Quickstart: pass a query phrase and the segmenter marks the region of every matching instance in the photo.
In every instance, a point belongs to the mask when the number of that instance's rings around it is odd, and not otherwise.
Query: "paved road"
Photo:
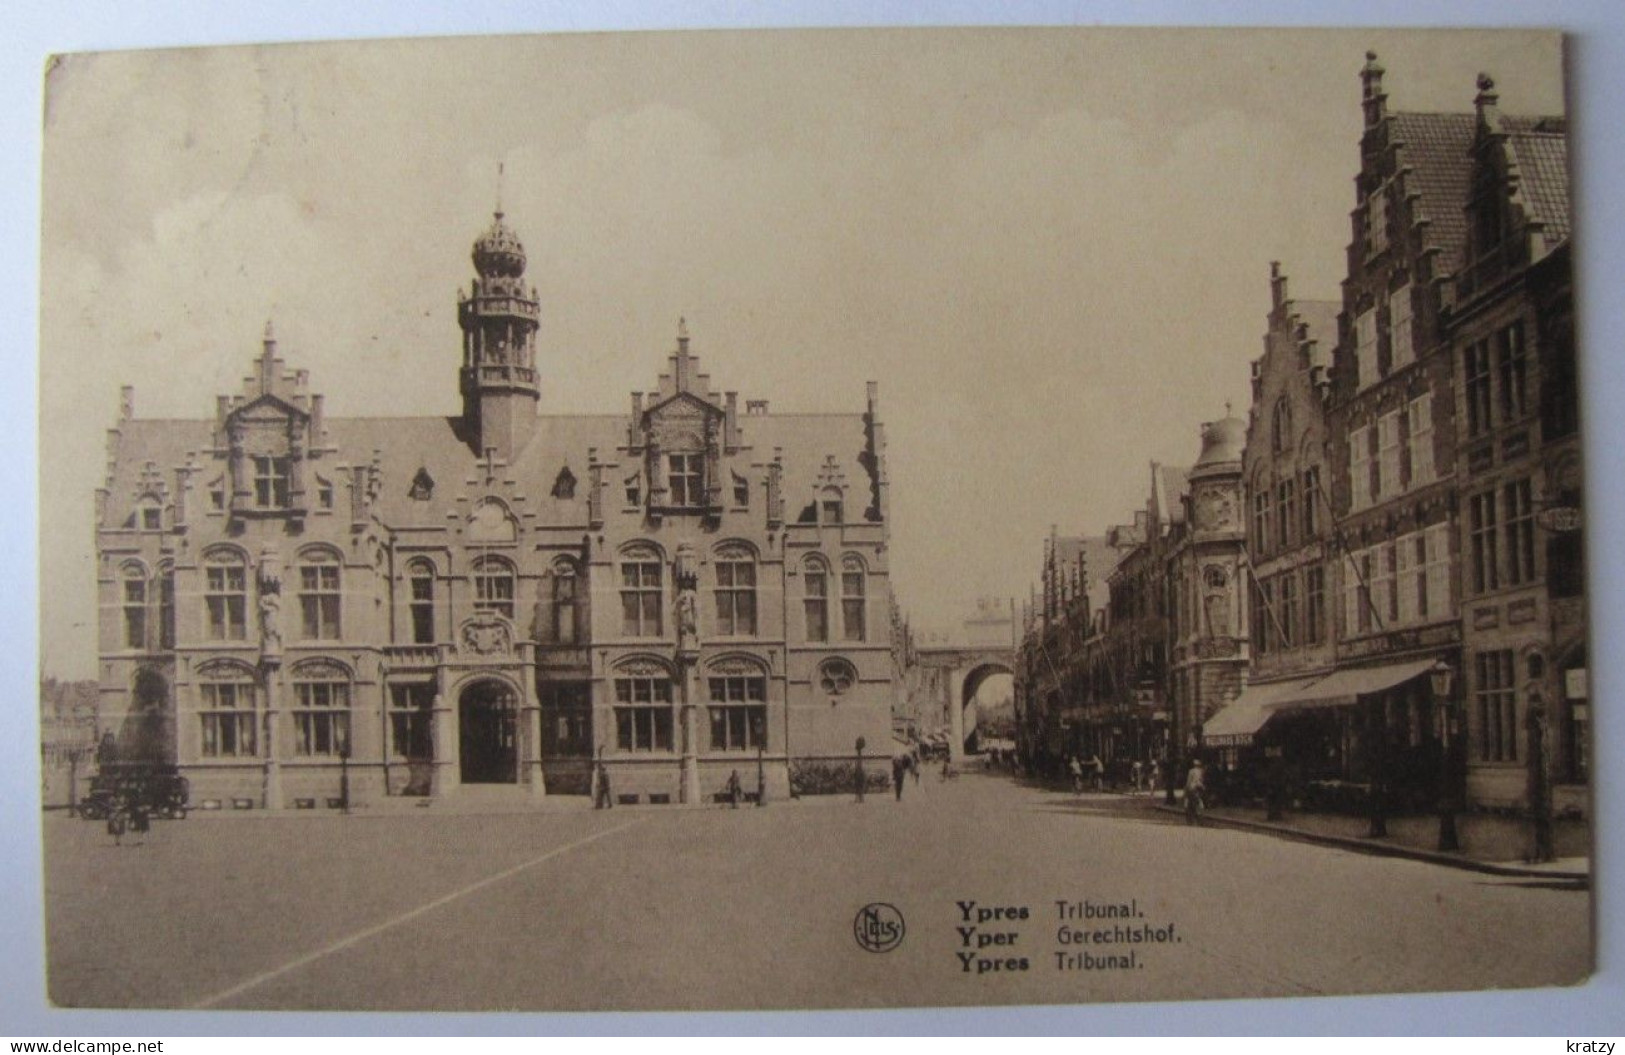
[[[1588,894],[1217,829],[1192,830],[1131,800],[1022,788],[997,775],[910,786],[904,801],[821,801],[736,810],[632,810],[457,816],[421,812],[372,816],[203,817],[157,824],[141,845],[114,847],[100,826],[56,816],[45,821],[50,994],[60,1006],[411,1009],[703,1009],[1063,1002],[1461,989],[1577,982],[1590,960]],[[870,901],[896,905],[907,922],[902,944],[887,953],[865,952],[854,939],[853,918]],[[1130,906],[1135,917],[1066,923],[1089,941],[1061,944],[1057,901]],[[960,902],[1026,911],[1025,918],[966,922]],[[1134,944],[1099,941],[1132,933],[1170,939]],[[1099,966],[1133,953],[1128,968]],[[1063,971],[1057,953],[1080,956]]]

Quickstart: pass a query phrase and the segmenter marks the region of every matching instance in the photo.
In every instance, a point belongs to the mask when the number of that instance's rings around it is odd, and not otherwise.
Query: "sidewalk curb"
[[[1561,871],[1487,862],[1446,853],[1398,845],[1373,839],[1363,839],[1309,832],[1286,825],[1227,817],[1204,813],[1201,822],[1202,826],[1222,826],[1379,856],[1406,858],[1442,866],[1506,877],[1530,878],[1569,883],[1590,888],[1590,872]],[[1162,804],[1155,807],[1158,811],[1183,817],[1184,808]]]

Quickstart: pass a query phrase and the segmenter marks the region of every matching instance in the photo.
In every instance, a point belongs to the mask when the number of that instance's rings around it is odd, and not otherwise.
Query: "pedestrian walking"
[[[742,799],[743,794],[741,781],[737,768],[731,774],[726,785],[725,792],[731,808],[737,809]]]
[[[1149,790],[1154,794],[1157,790],[1161,780],[1160,762],[1154,758],[1151,762],[1149,781]]]
[[[1098,792],[1104,789],[1104,775],[1105,767],[1097,753],[1091,756],[1090,765],[1094,790]]]
[[[1068,756],[1067,767],[1075,794],[1083,794],[1083,768],[1077,756]]]
[[[1200,758],[1192,761],[1185,783],[1185,811],[1187,823],[1191,825],[1199,825],[1201,813],[1204,806],[1205,784],[1205,772]]]
[[[605,763],[600,759],[595,766],[593,778],[594,786],[594,809],[611,809],[613,805],[613,797],[611,791],[609,774]]]
[[[893,779],[896,801],[901,801],[903,794],[903,790],[909,767],[908,758],[903,755],[894,756],[892,764]]]
[[[1138,793],[1142,791],[1142,784],[1144,772],[1142,760],[1136,759],[1132,762],[1131,769],[1132,784],[1135,792]]]
[[[917,745],[911,751],[908,758],[908,766],[913,776],[914,782],[917,786],[921,778],[921,764]]]

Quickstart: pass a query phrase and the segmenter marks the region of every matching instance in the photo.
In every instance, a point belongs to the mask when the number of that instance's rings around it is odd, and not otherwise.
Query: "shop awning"
[[[1352,705],[1361,697],[1382,692],[1429,672],[1437,662],[1434,658],[1379,666],[1340,669],[1315,681],[1302,691],[1279,699],[1274,709],[1278,711]]]
[[[1320,678],[1307,678],[1247,686],[1243,693],[1220,710],[1203,725],[1203,744],[1213,747],[1235,747],[1250,744],[1255,733],[1267,723],[1278,702],[1307,691]]]

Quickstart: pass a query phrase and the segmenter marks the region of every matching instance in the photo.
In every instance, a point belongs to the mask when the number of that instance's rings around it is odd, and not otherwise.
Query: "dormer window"
[[[737,473],[733,473],[732,477],[734,497],[734,505],[741,507],[749,506],[749,480]]]
[[[154,531],[161,530],[162,524],[162,510],[156,499],[149,497],[142,500],[137,511],[137,526],[144,531]]]
[[[825,490],[821,496],[819,506],[819,518],[821,523],[825,525],[838,525],[842,523],[844,518],[843,500],[841,494],[838,490],[832,488]]]
[[[629,507],[638,507],[641,503],[641,477],[637,473],[625,479],[624,483],[626,503]]]
[[[567,465],[566,466],[561,469],[556,478],[551,491],[552,496],[557,499],[569,500],[574,498],[577,480]]]
[[[669,459],[669,474],[668,478],[670,501],[673,506],[681,507],[702,505],[704,501],[704,459],[701,453],[687,454],[670,454]]]
[[[432,497],[435,483],[433,479],[425,468],[420,467],[414,477],[409,490],[409,497],[415,501],[427,501]]]
[[[208,493],[210,508],[212,512],[223,512],[226,507],[226,489],[223,477],[216,479],[209,484]]]
[[[323,510],[332,510],[334,506],[335,495],[333,485],[330,481],[318,477],[317,492],[318,507]]]
[[[262,509],[278,509],[287,508],[289,504],[289,459],[282,457],[255,455],[253,459],[255,506]]]

